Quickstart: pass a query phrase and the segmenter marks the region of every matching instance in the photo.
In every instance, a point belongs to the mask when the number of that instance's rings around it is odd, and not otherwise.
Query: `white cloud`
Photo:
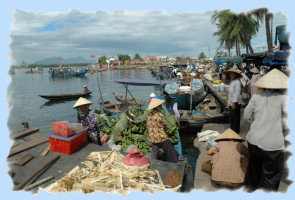
[[[128,54],[132,56],[137,53],[143,56],[152,55],[183,56],[190,56],[195,57],[203,50],[208,57],[209,49],[212,57],[218,45],[217,38],[212,35],[216,30],[216,26],[209,21],[213,11],[201,12],[186,12],[169,14],[165,11],[156,10],[152,11],[143,10],[139,11],[120,10],[109,13],[101,10],[95,11],[81,12],[76,9],[72,9],[67,12],[27,12],[15,9],[14,12],[14,20],[12,24],[10,32],[11,40],[11,55],[16,64],[24,60],[28,63],[32,63],[45,58],[54,57],[61,57],[66,58],[79,56],[88,57],[93,54],[97,57],[104,55],[109,56],[115,56],[118,54]],[[281,12],[274,20],[275,25],[286,19]],[[259,33],[255,38],[264,37],[263,33]]]

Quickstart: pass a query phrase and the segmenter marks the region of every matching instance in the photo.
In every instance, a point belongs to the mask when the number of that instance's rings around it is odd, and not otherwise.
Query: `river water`
[[[70,100],[54,103],[38,96],[41,94],[45,95],[54,94],[74,93],[83,91],[83,86],[88,84],[88,89],[93,92],[87,99],[93,102],[92,109],[99,109],[98,99],[100,98],[100,94],[97,80],[99,80],[103,98],[110,100],[115,100],[112,94],[113,91],[125,94],[125,90],[124,86],[113,81],[115,79],[131,78],[144,79],[153,79],[150,70],[138,70],[134,69],[130,70],[121,70],[105,71],[92,74],[88,73],[83,77],[55,78],[51,78],[46,69],[41,74],[26,74],[24,69],[15,70],[15,74],[11,76],[11,81],[8,87],[7,94],[7,99],[9,107],[8,128],[11,134],[23,129],[22,122],[28,122],[30,127],[36,127],[40,128],[40,132],[47,134],[51,131],[52,122],[63,121],[76,122],[76,111],[72,107],[77,100]],[[188,158],[189,163],[195,168],[196,161],[198,153],[196,151],[193,145],[193,139],[194,135],[187,135],[184,133],[180,133],[183,147],[184,156]],[[154,92],[160,94],[160,90],[152,86],[128,86],[130,92],[137,98],[148,100],[150,92]]]

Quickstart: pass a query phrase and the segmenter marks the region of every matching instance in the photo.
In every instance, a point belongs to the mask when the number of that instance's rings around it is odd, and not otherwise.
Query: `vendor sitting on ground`
[[[150,103],[147,109],[152,110],[147,116],[147,127],[149,138],[152,144],[152,159],[157,159],[159,150],[161,148],[163,149],[166,155],[166,159],[168,162],[172,162],[176,163],[178,160],[176,151],[166,132],[165,133],[164,119],[164,115],[160,112],[161,110],[161,105],[166,101],[155,98],[153,98]]]
[[[81,96],[75,104],[74,104],[73,108],[76,108],[77,112],[77,122],[82,124],[84,128],[88,128],[88,132],[87,137],[88,142],[97,144],[101,145],[100,137],[98,127],[96,121],[95,113],[92,111],[91,110],[90,106],[92,103],[92,102],[82,97]]]
[[[210,149],[207,153],[209,155],[213,155],[211,162],[212,166],[211,173],[211,179],[215,182],[220,185],[231,187],[239,187],[244,181],[245,175],[247,170],[248,160],[248,152],[246,148],[242,142],[245,140],[241,137],[231,129],[228,129],[216,139],[217,144]],[[242,154],[245,156],[244,159],[240,159]]]

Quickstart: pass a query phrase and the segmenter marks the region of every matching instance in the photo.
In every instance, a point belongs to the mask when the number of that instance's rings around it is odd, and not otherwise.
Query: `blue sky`
[[[209,0],[204,1],[188,0],[177,1],[173,0],[144,0],[140,1],[132,0],[118,1],[112,0],[104,1],[98,0],[94,1],[88,0],[70,0],[59,1],[57,0],[46,1],[34,0],[14,0],[12,1],[5,1],[1,6],[0,18],[1,22],[1,47],[0,51],[1,55],[1,66],[4,70],[1,74],[1,90],[0,97],[1,113],[0,117],[1,133],[2,138],[0,159],[1,165],[0,171],[1,175],[1,190],[2,198],[7,199],[73,199],[145,199],[169,199],[173,200],[194,199],[240,199],[265,199],[269,200],[276,199],[289,199],[294,198],[295,189],[293,183],[289,188],[287,194],[256,192],[253,194],[248,194],[241,191],[232,192],[222,191],[213,193],[201,191],[194,191],[188,194],[168,193],[157,193],[152,195],[139,193],[133,193],[124,198],[117,195],[111,195],[100,193],[85,195],[79,193],[71,194],[64,194],[52,195],[45,192],[41,192],[37,195],[33,195],[27,192],[22,191],[18,192],[12,191],[12,182],[7,173],[8,169],[6,161],[6,157],[11,146],[11,142],[8,138],[9,133],[7,128],[8,108],[8,103],[6,99],[7,86],[12,79],[7,75],[8,69],[11,64],[11,57],[6,57],[11,53],[10,44],[11,44],[10,37],[11,30],[14,25],[14,8],[33,15],[42,12],[54,15],[58,12],[65,13],[69,13],[72,9],[76,9],[82,13],[92,12],[96,10],[101,10],[111,14],[119,10],[126,10],[137,11],[144,10],[148,12],[161,10],[167,12],[168,15],[176,14],[180,15],[184,12],[204,12],[216,9],[225,9],[229,8],[236,12],[240,12],[247,11],[254,8],[265,7],[269,8],[272,12],[276,13],[282,11],[287,17],[290,30],[293,34],[295,25],[294,18],[294,7],[291,0],[282,1],[266,0],[229,1]],[[287,108],[290,114],[289,125],[291,129],[291,133],[288,137],[292,144],[287,150],[294,152],[294,115],[294,83],[293,73],[290,79],[290,86],[289,95],[293,98],[289,103]],[[294,154],[288,160],[290,171],[289,178],[294,181]],[[292,73],[294,69],[294,53],[290,58],[290,65]],[[25,45],[38,45],[40,42],[32,40]],[[19,31],[31,36],[31,32],[21,28]],[[290,41],[294,49],[295,42],[293,36]],[[65,52],[65,57],[72,55],[72,52]],[[20,24],[15,27],[20,28],[27,24]],[[36,26],[37,30],[45,26]],[[21,51],[20,55],[25,53],[26,49]],[[41,59],[41,54],[36,56]],[[34,56],[29,60],[35,60]],[[91,29],[83,30],[84,31],[91,31]],[[27,54],[22,57],[26,58]],[[71,49],[70,45],[67,49]],[[88,55],[96,53],[92,52]],[[43,45],[42,48],[47,47]],[[19,41],[20,43],[25,41]],[[17,49],[12,50],[17,51]]]
[[[75,8],[64,11],[58,11],[54,12],[46,11],[40,11],[34,12],[21,9],[13,9],[13,21],[10,28],[11,50],[9,57],[11,60],[12,64],[20,64],[24,60],[27,64],[51,57],[57,57],[66,58],[82,56],[88,58],[93,54],[97,58],[101,56],[115,57],[119,54],[127,54],[132,57],[138,52],[142,57],[149,56],[167,56],[171,57],[182,56],[196,57],[203,51],[207,57],[213,57],[218,46],[217,37],[212,34],[217,30],[216,25],[210,22],[214,9],[206,10],[202,12],[194,11],[189,11],[168,13],[164,8],[153,10],[133,10],[123,9],[112,11],[91,9],[85,12]],[[265,36],[265,25],[261,24],[259,31],[252,41],[253,48],[255,52],[264,51],[262,47],[266,47]],[[273,31],[277,25],[287,24],[287,19],[283,12],[274,13]]]

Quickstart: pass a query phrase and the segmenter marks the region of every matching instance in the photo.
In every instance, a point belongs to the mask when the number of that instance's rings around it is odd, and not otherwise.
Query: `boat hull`
[[[85,76],[85,74],[89,71],[87,70],[81,70],[81,71],[65,72],[50,72],[51,77],[80,77]]]
[[[89,96],[92,92],[89,92],[85,93],[78,93],[66,94],[50,95],[38,95],[41,97],[48,100],[60,100],[73,99],[81,97]]]

